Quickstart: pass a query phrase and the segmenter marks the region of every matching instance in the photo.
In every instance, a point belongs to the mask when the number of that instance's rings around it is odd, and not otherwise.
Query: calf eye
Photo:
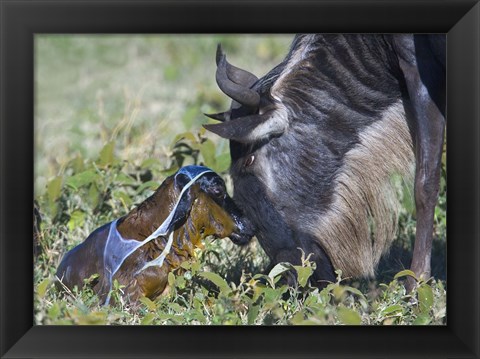
[[[255,157],[253,154],[249,156],[246,160],[244,164],[245,167],[251,166],[253,163],[255,159]]]

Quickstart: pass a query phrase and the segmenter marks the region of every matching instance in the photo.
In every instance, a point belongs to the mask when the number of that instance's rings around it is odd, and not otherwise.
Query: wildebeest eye
[[[247,167],[253,164],[254,160],[255,160],[255,156],[253,154],[249,156],[248,157],[245,161],[244,166]]]

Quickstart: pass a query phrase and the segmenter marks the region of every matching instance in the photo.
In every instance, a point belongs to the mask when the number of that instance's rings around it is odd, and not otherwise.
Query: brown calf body
[[[184,261],[194,257],[194,249],[201,246],[202,240],[208,236],[219,238],[230,237],[237,242],[247,242],[253,233],[250,223],[245,220],[236,206],[226,192],[223,180],[213,172],[205,174],[189,187],[187,193],[179,200],[186,212],[179,217],[167,235],[159,236],[146,243],[127,256],[116,273],[112,276],[112,281],[117,280],[122,287],[124,297],[132,302],[143,296],[153,299],[161,294],[167,286],[168,273],[179,266]],[[109,223],[92,232],[85,241],[67,253],[58,268],[57,276],[64,286],[72,290],[75,286],[82,288],[91,275],[98,274],[98,278],[91,282],[92,289],[98,294],[102,302],[106,302],[111,285],[105,269],[105,257],[111,254],[105,251],[111,223]],[[153,233],[167,218],[173,209],[182,189],[175,175],[166,179],[153,195],[116,222],[118,232],[123,239],[143,241]],[[143,266],[158,257],[166,247],[169,236],[173,236],[173,241],[162,265]]]

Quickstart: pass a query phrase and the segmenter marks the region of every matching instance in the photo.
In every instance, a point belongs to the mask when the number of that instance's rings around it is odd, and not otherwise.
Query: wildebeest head
[[[408,175],[413,167],[412,135],[406,119],[403,101],[404,86],[399,79],[398,63],[392,55],[388,37],[363,35],[329,35],[308,34],[296,36],[286,57],[279,65],[257,80],[229,64],[221,49],[217,47],[217,64],[216,81],[221,90],[232,99],[231,109],[221,114],[206,115],[222,123],[204,125],[207,129],[230,141],[231,171],[234,187],[234,199],[254,223],[260,243],[273,262],[288,261],[297,264],[300,260],[300,248],[306,253],[314,253],[311,259],[318,262],[314,280],[335,280],[333,268],[341,268],[345,276],[373,276],[376,264],[393,239],[396,227],[396,203],[392,198],[396,188],[390,183],[393,174]]]
[[[124,287],[125,296],[134,301],[141,295],[153,298],[162,293],[167,284],[167,276],[169,272],[194,255],[194,248],[201,247],[201,240],[209,236],[220,238],[230,237],[235,243],[242,244],[247,243],[253,235],[253,228],[249,220],[245,218],[227,193],[224,182],[216,173],[203,166],[185,166],[174,175],[167,178],[151,197],[147,199],[125,216],[97,229],[82,243],[66,254],[57,270],[57,276],[66,287],[71,289],[75,286],[83,287],[84,281],[97,273],[99,277],[93,284],[93,289],[105,303],[109,303],[112,284],[115,279]]]

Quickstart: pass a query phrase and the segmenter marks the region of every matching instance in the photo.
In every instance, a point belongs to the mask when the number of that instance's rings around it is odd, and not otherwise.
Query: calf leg
[[[438,199],[443,142],[444,136],[445,120],[437,106],[432,100],[426,87],[422,81],[418,69],[413,36],[402,36],[396,42],[400,66],[405,78],[407,89],[411,102],[414,119],[416,169],[415,176],[415,200],[417,217],[416,236],[411,266],[411,270],[416,274],[417,278],[426,279],[430,277],[430,268],[434,214],[434,210]],[[407,290],[411,290],[416,283],[410,278],[407,282]]]

